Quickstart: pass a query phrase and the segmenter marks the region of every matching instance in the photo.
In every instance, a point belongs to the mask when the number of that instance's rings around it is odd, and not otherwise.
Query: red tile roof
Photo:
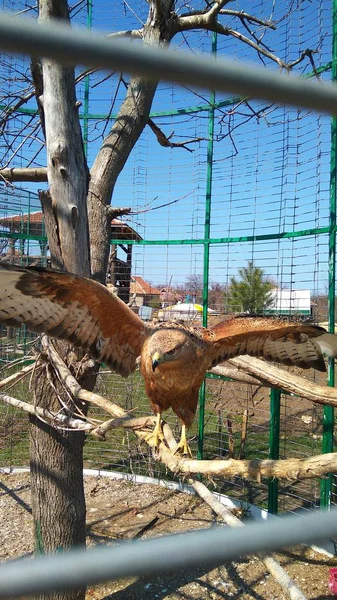
[[[11,225],[30,222],[33,223],[37,223],[39,224],[43,222],[43,213],[41,212],[33,212],[33,213],[14,215],[7,217],[0,217],[0,223],[5,225],[6,224]]]
[[[20,231],[21,225],[29,223],[36,225],[41,225],[44,223],[44,219],[42,211],[39,211],[26,214],[14,215],[7,217],[0,217],[0,226],[11,227],[16,231]],[[141,240],[142,238],[134,229],[119,219],[113,219],[111,222],[111,234],[113,239],[121,239],[125,240],[132,239]]]
[[[149,283],[139,276],[133,276],[131,281],[130,288],[130,293],[140,295],[152,295],[152,296],[161,294],[160,290],[153,286]]]

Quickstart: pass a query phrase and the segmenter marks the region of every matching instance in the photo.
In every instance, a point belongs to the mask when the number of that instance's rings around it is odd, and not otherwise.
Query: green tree
[[[267,279],[262,269],[255,267],[253,261],[249,261],[246,267],[239,269],[240,281],[234,277],[231,280],[228,290],[225,294],[225,306],[228,311],[235,312],[261,313],[270,307],[274,301],[271,295],[271,291],[276,285]]]

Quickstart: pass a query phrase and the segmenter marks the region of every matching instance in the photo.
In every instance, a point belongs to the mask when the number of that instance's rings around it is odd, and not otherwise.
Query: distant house
[[[9,240],[9,249],[5,259],[13,263],[26,265],[31,264],[47,264],[48,260],[48,244],[47,244],[43,213],[40,211],[23,214],[4,216],[0,216],[0,231],[10,235]],[[131,226],[116,218],[111,220],[111,240],[116,243],[111,243],[107,275],[107,283],[112,284],[112,289],[116,288],[118,295],[124,302],[128,303],[130,296],[130,283],[132,264],[132,250],[133,246],[129,242],[135,240],[141,241],[142,238]],[[30,236],[38,239],[40,247],[41,255],[32,257],[25,254],[25,245]],[[125,260],[120,259],[117,255],[117,248],[120,253]]]
[[[161,291],[154,286],[149,283],[139,276],[132,276],[130,286],[130,298],[132,302],[132,306],[136,306],[138,307],[145,306],[150,304],[151,300],[157,300],[160,302]]]
[[[305,317],[309,318],[312,314],[313,304],[311,301],[311,293],[309,289],[298,290],[286,289],[278,289],[271,289],[270,296],[273,302],[264,312],[264,314],[277,316],[298,317]]]

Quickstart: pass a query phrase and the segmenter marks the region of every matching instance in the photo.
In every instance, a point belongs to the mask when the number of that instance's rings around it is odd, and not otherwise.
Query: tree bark
[[[44,116],[47,152],[47,165],[50,194],[42,194],[44,215],[53,266],[85,276],[90,276],[90,265],[86,203],[88,184],[88,174],[76,104],[74,69],[61,67],[50,59],[42,59],[43,93],[41,100]],[[32,415],[30,419],[31,451],[30,465],[31,469],[32,507],[35,532],[35,546],[37,552],[52,552],[68,549],[74,546],[84,546],[86,537],[85,520],[85,505],[83,481],[83,450],[84,434],[80,432],[56,431]],[[61,409],[55,389],[61,393],[56,377],[53,388],[43,372],[36,380],[35,393],[35,405],[57,412]],[[65,0],[41,0],[39,8],[40,20],[60,19],[69,20],[68,8]],[[53,600],[85,600],[85,588],[76,591],[66,592],[53,592],[47,596]],[[66,412],[71,416],[77,405],[73,403]],[[63,355],[69,356],[68,347],[64,343],[62,347]],[[79,407],[85,414],[87,406],[80,402]],[[76,360],[75,354],[71,352],[72,360]]]
[[[110,225],[108,209],[117,179],[125,164],[133,148],[147,123],[156,89],[158,84],[143,77],[134,76],[130,80],[125,98],[111,131],[105,139],[92,167],[88,197],[88,215],[90,227],[91,266],[93,278],[105,284],[105,280],[109,254],[110,236]],[[143,42],[150,45],[160,45],[169,42],[172,36],[170,16],[174,2],[170,0],[163,0],[159,2],[151,0],[149,8],[149,15],[143,30]]]
[[[110,203],[116,181],[126,162],[135,144],[139,138],[146,124],[157,85],[141,77],[133,77],[130,81],[127,94],[111,131],[105,140],[102,147],[97,156],[91,171],[91,176],[88,197],[88,215],[90,226],[90,238],[92,277],[104,284],[105,282],[111,235],[111,231],[109,214],[107,209]]]
[[[35,549],[37,553],[51,553],[77,546],[85,545],[86,532],[85,527],[85,502],[83,490],[83,468],[82,451],[84,439],[84,432],[57,431],[52,427],[48,426],[34,416],[31,416],[31,457],[30,461],[32,494],[32,508],[34,521]],[[46,407],[50,410],[59,411],[59,404],[57,398],[52,393],[46,377],[40,377],[36,393],[39,407]],[[85,598],[85,588],[74,592],[55,592],[47,597],[56,600],[79,600]]]
[[[88,220],[86,208],[86,199],[88,188],[88,171],[84,153],[82,137],[76,102],[74,69],[62,67],[49,58],[44,58],[42,62],[43,82],[43,105],[46,131],[47,163],[48,178],[53,212],[55,216],[58,237],[65,267],[68,271],[86,276],[90,275],[90,262],[88,248]],[[39,8],[39,17],[41,21],[53,19],[69,20],[69,15],[66,0],[41,0]]]

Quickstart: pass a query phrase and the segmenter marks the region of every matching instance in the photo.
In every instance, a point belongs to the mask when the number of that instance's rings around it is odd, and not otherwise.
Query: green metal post
[[[83,118],[83,143],[84,153],[87,158],[88,150],[88,139],[89,105],[90,80],[90,75],[86,75],[84,83],[84,100],[83,111],[84,109]],[[87,0],[87,29],[91,30],[92,24],[92,9],[93,7],[92,0]]]
[[[269,458],[273,460],[278,460],[279,458],[280,425],[280,406],[281,392],[277,389],[271,389],[270,394],[270,419],[269,442]],[[274,478],[269,479],[268,492],[268,513],[277,514],[278,510],[278,479]]]
[[[213,90],[210,94],[210,104],[208,126],[207,168],[206,189],[205,217],[204,232],[204,250],[203,273],[203,326],[207,328],[208,291],[209,281],[210,232],[212,186],[213,168],[213,151],[214,145],[213,141],[214,133],[215,94]],[[204,429],[205,413],[205,407],[206,385],[204,381],[200,389],[199,396],[199,422],[198,445],[198,458],[202,460],[203,456]],[[212,54],[215,55],[217,50],[217,35],[213,32],[212,43]]]
[[[333,115],[331,127],[331,147],[330,170],[330,208],[329,251],[329,331],[334,333],[335,325],[335,294],[336,272],[336,180],[337,158],[336,154],[337,150],[337,118]],[[322,453],[328,453],[333,451],[334,415],[334,409],[327,405],[323,410],[323,432]],[[337,81],[337,0],[332,0],[332,81]],[[332,475],[330,474],[327,478],[321,481],[321,493],[320,504],[323,509],[327,509],[330,507],[332,486]],[[328,372],[328,385],[333,387],[335,382],[334,363],[333,359],[330,358]]]

